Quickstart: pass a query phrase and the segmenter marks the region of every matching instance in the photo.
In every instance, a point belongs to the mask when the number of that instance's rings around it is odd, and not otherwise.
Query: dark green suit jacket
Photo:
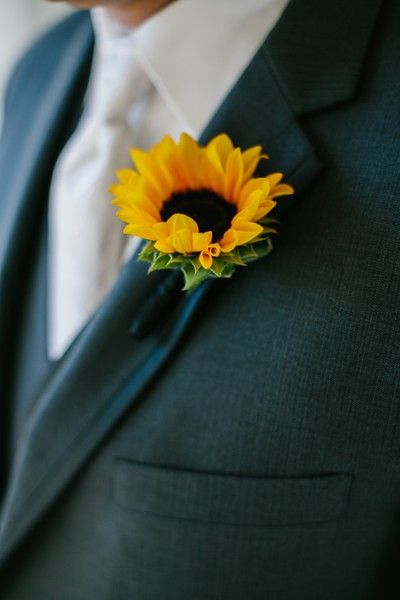
[[[242,147],[260,143],[271,157],[268,168],[283,171],[298,193],[280,202],[281,235],[271,256],[238,271],[232,280],[203,285],[193,295],[163,293],[164,272],[147,277],[145,265],[130,260],[114,289],[60,363],[44,367],[45,320],[32,306],[35,291],[45,290],[45,269],[33,270],[40,262],[39,239],[44,239],[49,182],[56,157],[77,121],[90,65],[94,36],[87,13],[78,13],[42,38],[25,57],[13,75],[8,91],[0,156],[0,383],[2,422],[2,503],[0,517],[1,600],[235,600],[239,598],[293,600],[399,598],[400,422],[399,348],[400,332],[400,36],[400,3],[396,0],[293,0],[205,131],[202,142],[224,130]],[[140,337],[132,335],[131,322],[139,317],[145,325]]]

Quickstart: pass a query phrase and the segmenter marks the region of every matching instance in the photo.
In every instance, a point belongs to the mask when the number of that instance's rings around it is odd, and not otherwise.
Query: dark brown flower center
[[[183,214],[193,219],[197,224],[200,232],[212,231],[213,234],[212,241],[216,242],[222,238],[226,230],[230,227],[232,219],[236,213],[236,207],[214,192],[206,189],[192,190],[173,194],[165,203],[161,212],[162,221],[166,221],[173,215],[177,213]]]

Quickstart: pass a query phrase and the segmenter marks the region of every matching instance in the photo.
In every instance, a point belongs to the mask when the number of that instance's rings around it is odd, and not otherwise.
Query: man
[[[8,90],[0,158],[1,201],[0,316],[3,464],[0,548],[2,599],[193,599],[220,598],[335,599],[398,598],[398,508],[400,503],[399,268],[399,34],[400,4],[394,0],[302,0],[229,3],[191,2],[109,1],[100,12],[114,31],[109,39],[132,38],[150,87],[131,104],[144,110],[119,131],[132,130],[132,144],[153,144],[153,124],[170,122],[174,134],[183,121],[204,142],[224,131],[243,149],[259,143],[270,156],[269,169],[282,171],[297,193],[280,204],[280,238],[270,256],[237,271],[232,279],[201,286],[190,296],[175,290],[164,272],[147,276],[146,266],[131,257],[91,314],[76,320],[74,332],[52,335],[57,330],[57,292],[57,256],[63,256],[53,232],[72,228],[71,220],[57,219],[83,181],[70,178],[82,138],[91,149],[104,124],[89,134],[98,93],[96,74],[102,70],[101,52],[92,63],[93,32],[87,11],[75,15],[39,41],[18,66]],[[243,49],[235,62],[218,63],[218,73],[232,77],[219,107],[210,87],[193,116],[191,104],[201,97],[200,72],[211,82],[209,47]],[[78,210],[75,218],[88,226],[87,254],[97,231]],[[251,42],[261,22],[264,33],[251,57]],[[87,282],[92,275],[77,266],[76,276]],[[55,344],[57,360],[48,360],[53,339],[64,340]],[[81,169],[86,180],[95,163]]]

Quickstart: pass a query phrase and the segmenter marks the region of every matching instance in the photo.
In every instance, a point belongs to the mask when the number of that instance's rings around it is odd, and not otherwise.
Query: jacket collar
[[[140,315],[144,305],[162,289],[166,275],[160,272],[147,277],[145,266],[132,260],[125,268],[115,287],[97,314],[72,347],[57,371],[37,400],[36,409],[27,423],[14,463],[0,521],[0,560],[4,561],[58,496],[77,471],[88,459],[107,433],[148,388],[154,377],[173,355],[210,285],[206,284],[191,296],[177,295],[174,303],[178,307],[168,315],[163,327],[150,329],[141,341],[128,335],[133,316]],[[284,171],[298,192],[291,200],[282,202],[282,208],[288,210],[292,204],[306,201],[303,193],[320,171],[321,163],[296,116],[330,106],[351,98],[356,88],[367,43],[381,0],[371,0],[365,5],[359,0],[338,0],[334,3],[324,3],[314,0],[307,1],[308,23],[304,24],[304,1],[293,0],[278,25],[256,56],[203,133],[202,142],[224,130],[242,147],[261,143],[271,156],[270,167]],[[30,152],[46,160],[44,151],[51,128],[73,83],[72,73],[83,56],[75,56],[75,65],[66,61],[41,103],[52,116],[51,124],[41,123],[45,133],[38,131],[34,139],[30,139]],[[18,207],[13,218],[9,217],[5,234],[8,240],[2,266],[2,285],[7,279],[11,257],[18,247],[15,219],[25,207],[36,204],[29,191],[33,176],[34,161],[26,156],[21,183],[13,198]],[[319,71],[328,68],[332,47],[337,50],[337,31],[343,32],[339,52],[342,57],[351,46],[351,63],[339,69],[339,59],[334,60],[331,78]],[[354,17],[363,14],[363,26],[353,29]],[[71,56],[78,40],[72,38],[67,52]],[[158,303],[157,314],[161,313],[162,301]],[[313,98],[308,96],[310,90],[316,91]],[[86,23],[87,37],[92,36]],[[80,53],[90,51],[81,46]]]

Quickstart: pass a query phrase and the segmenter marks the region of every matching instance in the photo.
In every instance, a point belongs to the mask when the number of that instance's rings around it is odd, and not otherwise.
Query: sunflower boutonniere
[[[138,258],[151,264],[149,270],[181,268],[185,281],[185,290],[191,290],[208,277],[231,277],[237,267],[242,266],[268,254],[272,248],[270,235],[277,232],[272,225],[276,222],[268,216],[276,204],[275,197],[293,193],[293,188],[282,181],[282,173],[274,173],[264,177],[253,177],[260,160],[267,157],[260,146],[255,146],[243,151],[235,147],[226,133],[216,136],[205,146],[201,146],[187,134],[183,133],[177,143],[168,135],[147,152],[140,149],[132,149],[131,156],[136,170],[128,169],[117,171],[119,182],[111,186],[110,190],[115,196],[113,202],[119,209],[117,216],[127,224],[124,229],[125,234],[137,236],[148,241]]]

